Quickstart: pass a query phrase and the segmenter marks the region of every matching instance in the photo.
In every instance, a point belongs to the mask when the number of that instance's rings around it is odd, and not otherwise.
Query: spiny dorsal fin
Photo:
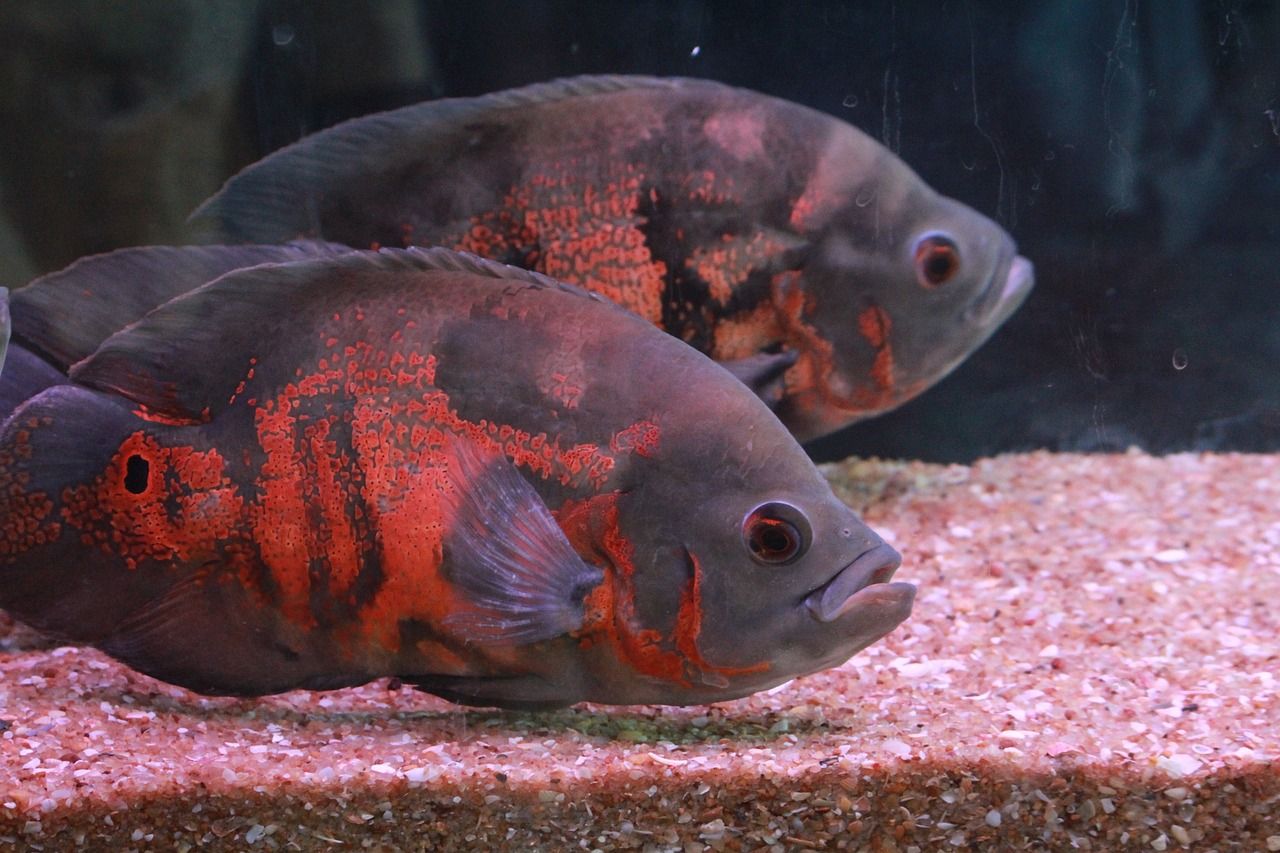
[[[439,140],[468,121],[500,113],[568,99],[636,89],[720,85],[709,81],[638,76],[616,75],[565,78],[477,97],[440,99],[353,119],[318,132],[273,153],[235,175],[191,215],[190,224],[213,239],[271,242],[306,236],[320,236],[318,203],[325,197],[346,195],[369,175],[393,170],[434,149]]]
[[[92,354],[107,337],[133,323],[158,306],[232,270],[265,264],[332,256],[350,251],[350,247],[313,241],[302,241],[281,245],[221,246],[152,246],[129,248],[80,259],[64,269],[38,278],[12,295],[12,312],[18,340],[64,372],[76,362]]]
[[[628,318],[633,316],[595,295],[542,275],[448,249],[415,249],[347,252],[341,255],[277,264],[266,264],[230,272],[160,306],[135,323],[107,338],[93,354],[73,366],[69,376],[78,383],[122,395],[152,412],[180,422],[195,423],[207,420],[226,406],[235,386],[243,379],[249,358],[297,332],[288,325],[301,307],[315,300],[338,301],[358,298],[365,283],[351,280],[351,275],[379,271],[455,271],[561,291],[604,304]]]

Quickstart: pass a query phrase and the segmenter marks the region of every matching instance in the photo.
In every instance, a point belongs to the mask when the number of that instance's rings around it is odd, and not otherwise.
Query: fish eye
[[[924,237],[917,243],[914,256],[917,278],[921,285],[928,288],[935,288],[945,284],[954,278],[960,267],[959,249],[953,241],[942,234],[931,234]]]
[[[769,502],[756,507],[745,517],[742,528],[743,541],[753,559],[764,565],[785,565],[797,559],[808,549],[811,539],[811,533],[807,520],[802,512],[795,507],[781,502]]]

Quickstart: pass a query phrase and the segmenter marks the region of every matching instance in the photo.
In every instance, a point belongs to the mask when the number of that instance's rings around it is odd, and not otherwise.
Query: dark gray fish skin
[[[0,424],[0,605],[41,630],[95,645],[147,674],[208,693],[258,695],[298,688],[329,689],[391,674],[458,702],[542,708],[576,702],[692,704],[737,697],[842,662],[909,616],[915,588],[890,581],[899,559],[832,491],[791,435],[745,386],[704,356],[598,296],[527,271],[439,249],[350,253],[233,269],[133,319],[138,302],[124,298],[117,331],[98,341],[109,322],[80,324],[54,347],[56,300],[26,296],[32,330],[15,327],[24,361],[13,363],[34,393]],[[126,267],[111,257],[79,263],[73,276],[102,285]],[[65,375],[30,354],[90,347]],[[75,281],[45,278],[30,287],[72,294]],[[154,290],[141,278],[120,274],[117,286]]]
[[[704,80],[615,76],[570,78],[474,98],[433,101],[351,121],[310,136],[249,166],[195,212],[192,224],[210,240],[271,242],[309,236],[368,246],[438,245],[461,249],[553,275],[604,295],[721,362],[749,381],[799,439],[807,441],[901,405],[939,380],[985,340],[1021,303],[1033,285],[1033,269],[1001,227],[970,208],[938,195],[887,149],[845,122],[800,105]]]

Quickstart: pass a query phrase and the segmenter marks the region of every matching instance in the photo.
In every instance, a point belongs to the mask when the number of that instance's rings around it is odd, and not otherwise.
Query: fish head
[[[688,704],[736,698],[842,662],[885,635],[910,615],[915,595],[914,585],[890,582],[902,558],[841,501],[792,436],[757,399],[730,385],[718,396],[701,386],[702,404],[732,429],[711,430],[703,418],[665,428],[661,443],[641,476],[618,499],[617,533],[630,544],[630,590],[614,599],[614,625],[630,624],[631,639],[614,638],[631,667],[614,666],[601,676],[609,682],[609,696],[632,702]]]
[[[800,274],[775,280],[774,303],[799,357],[788,378],[788,399],[780,413],[802,440],[815,438],[905,403],[944,377],[978,347],[1021,305],[1034,285],[1033,265],[1018,253],[1013,239],[995,222],[967,206],[936,193],[887,151],[882,151],[872,178],[849,186],[838,196],[843,199],[813,236],[810,256]]]

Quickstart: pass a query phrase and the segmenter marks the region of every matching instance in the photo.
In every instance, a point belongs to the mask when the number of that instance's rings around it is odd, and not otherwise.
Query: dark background
[[[341,119],[430,97],[470,95],[580,72],[625,72],[708,77],[803,103],[854,123],[898,153],[934,187],[998,219],[1037,265],[1037,288],[1021,311],[951,377],[896,412],[813,445],[820,459],[855,453],[954,461],[1024,449],[1110,451],[1136,445],[1156,453],[1190,449],[1280,451],[1280,3],[1225,0],[982,2],[580,2],[284,2],[280,0],[9,0],[0,10],[0,283],[12,286],[88,253],[139,243],[180,242],[185,215],[240,167],[273,149]]]

